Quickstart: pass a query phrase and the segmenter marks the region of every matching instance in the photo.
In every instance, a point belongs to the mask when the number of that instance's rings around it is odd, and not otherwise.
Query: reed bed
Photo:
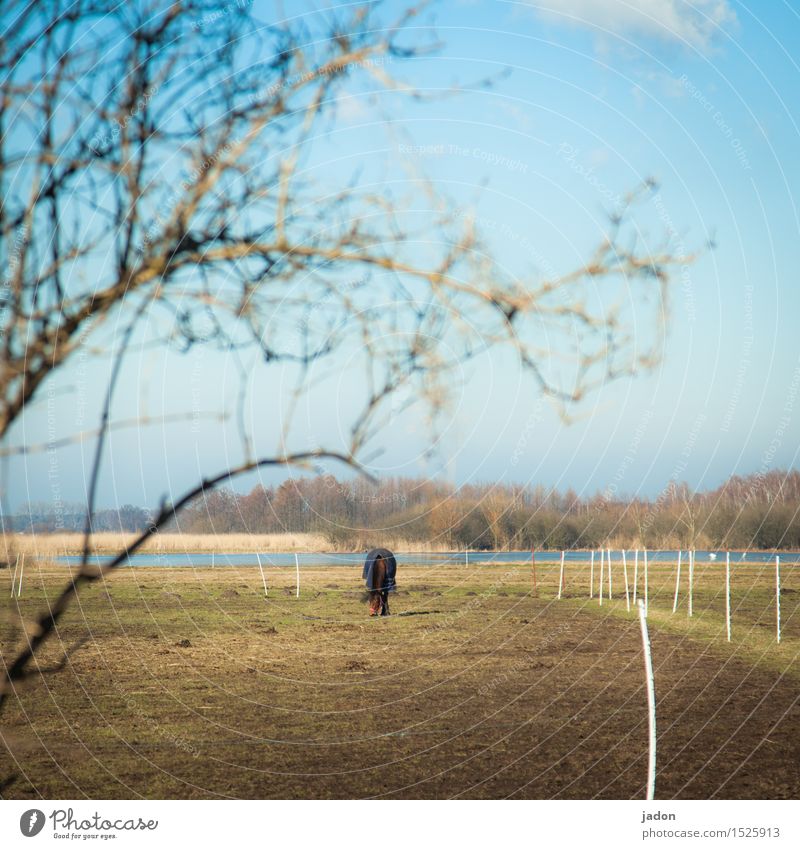
[[[168,533],[154,535],[140,550],[167,553],[194,552],[198,553],[295,552],[330,552],[360,550],[367,546],[358,544],[352,545],[334,544],[321,533],[292,533],[250,534],[239,533],[225,534],[190,534]],[[0,560],[7,561],[18,553],[40,558],[79,554],[83,547],[83,535],[78,533],[57,533],[53,534],[4,534],[0,546]],[[106,554],[123,550],[135,540],[137,535],[100,532],[91,537],[91,553]],[[399,539],[384,539],[379,544],[404,552],[427,552],[435,550],[433,544]]]

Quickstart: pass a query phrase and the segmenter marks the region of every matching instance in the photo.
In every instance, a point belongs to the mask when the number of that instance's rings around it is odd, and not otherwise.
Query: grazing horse
[[[364,564],[363,575],[369,595],[369,606],[370,616],[375,616],[379,614],[383,616],[389,615],[388,593],[396,589],[396,560],[393,554],[387,549],[380,548],[372,550],[368,553]]]

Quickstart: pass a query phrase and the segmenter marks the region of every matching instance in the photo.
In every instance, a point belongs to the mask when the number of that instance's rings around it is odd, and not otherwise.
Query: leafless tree
[[[29,662],[79,588],[125,561],[124,551],[98,570],[87,563],[103,443],[113,426],[113,401],[122,363],[140,326],[147,321],[153,344],[181,348],[212,345],[240,364],[245,352],[257,351],[264,369],[292,362],[298,376],[281,443],[273,454],[258,456],[240,414],[243,463],[211,475],[161,509],[152,527],[131,545],[132,552],[194,497],[232,476],[266,465],[318,465],[326,458],[360,470],[365,448],[387,421],[399,392],[436,414],[446,405],[449,376],[456,365],[496,344],[511,345],[540,390],[565,406],[609,380],[652,366],[659,358],[670,270],[688,259],[641,249],[626,228],[627,208],[614,212],[604,241],[585,264],[554,279],[513,279],[501,270],[471,219],[454,215],[429,180],[409,180],[406,196],[390,197],[378,184],[361,187],[346,175],[314,172],[312,143],[335,122],[339,97],[351,84],[424,100],[424,94],[403,81],[403,64],[437,47],[406,27],[418,10],[387,21],[373,4],[297,18],[292,24],[258,20],[246,4],[186,0],[131,4],[97,0],[7,0],[0,48],[0,241],[5,270],[0,299],[0,434],[7,454],[35,447],[7,445],[12,426],[79,349],[111,358],[113,365],[95,438],[96,449],[89,490],[83,564],[48,610],[23,629],[26,644],[7,664],[0,704],[28,672]],[[289,449],[295,406],[354,350],[363,369],[364,404],[353,412],[347,444]],[[416,246],[423,236],[427,245],[423,260]],[[408,215],[411,204],[427,213]]]
[[[493,546],[496,550],[501,550],[506,547],[507,537],[504,526],[504,522],[512,510],[514,503],[503,488],[494,486],[485,493],[480,502],[480,508],[490,530],[494,541]]]
[[[685,530],[688,547],[693,550],[696,546],[698,531],[698,518],[701,505],[695,495],[686,483],[682,483],[676,489],[676,498],[679,502],[680,506],[680,510],[679,521]]]

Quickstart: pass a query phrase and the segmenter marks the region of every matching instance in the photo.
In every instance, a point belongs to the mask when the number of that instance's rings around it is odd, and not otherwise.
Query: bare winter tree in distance
[[[37,621],[22,623],[22,648],[6,661],[1,701],[36,667],[30,661],[76,593],[126,560],[125,550],[98,569],[87,560],[104,441],[110,429],[137,424],[112,418],[120,370],[143,323],[158,330],[149,343],[182,350],[211,345],[231,358],[246,379],[245,357],[257,352],[261,370],[294,365],[293,405],[280,411],[284,434],[273,452],[262,455],[239,414],[243,460],[231,468],[213,470],[162,510],[128,551],[135,550],[196,495],[240,473],[267,465],[315,467],[326,458],[360,470],[370,442],[385,424],[398,393],[429,409],[432,421],[446,405],[449,377],[457,365],[494,345],[512,346],[535,389],[567,407],[609,380],[651,368],[660,356],[670,272],[690,259],[646,250],[631,235],[628,205],[609,216],[608,236],[581,265],[553,278],[512,276],[496,261],[470,217],[454,209],[423,174],[388,191],[384,183],[345,172],[319,174],[307,167],[317,138],[335,126],[341,95],[355,84],[388,98],[426,99],[426,92],[403,81],[404,68],[438,46],[432,30],[421,28],[415,7],[396,20],[372,3],[298,18],[292,23],[259,20],[246,4],[220,5],[197,0],[169,4],[55,0],[32,2],[5,2],[0,53],[2,112],[0,131],[0,241],[5,270],[1,293],[0,426],[5,456],[42,447],[13,444],[13,426],[78,350],[111,363],[101,419],[92,433],[59,434],[59,440],[94,439],[83,563]],[[350,412],[347,439],[336,445],[298,445],[292,436],[297,405],[338,369],[347,356],[363,368],[363,404]]]

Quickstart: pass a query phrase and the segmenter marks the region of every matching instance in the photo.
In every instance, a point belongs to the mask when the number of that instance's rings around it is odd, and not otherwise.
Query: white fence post
[[[694,562],[695,551],[692,548],[689,552],[689,584],[688,607],[688,617],[693,617],[693,584]]]
[[[625,586],[626,611],[630,612],[630,600],[629,591],[628,576],[626,558],[626,553],[624,549],[622,551],[623,571]]]
[[[639,552],[638,547],[635,551],[634,572],[633,587],[632,600],[635,605],[637,598],[638,578],[638,574]]]
[[[612,587],[612,566],[611,551],[609,546],[607,553],[608,579],[608,598],[611,599],[613,598]]]
[[[25,558],[25,553],[23,552],[21,557],[20,568],[19,582],[17,592],[17,598],[21,598],[22,587],[22,583],[23,579]]]
[[[295,553],[296,571],[296,598],[299,598],[300,592],[300,573],[298,553]]]
[[[11,588],[11,592],[10,597],[14,598],[15,594],[16,580],[18,572],[19,561],[20,557],[19,553],[17,553],[15,563],[14,571],[12,577]]]
[[[726,617],[727,637],[727,641],[731,642],[731,610],[730,587],[730,552],[726,552]]]
[[[651,650],[645,611],[645,607],[640,599],[638,604],[640,627],[642,638],[645,668],[648,704],[649,755],[648,760],[647,799],[653,801],[655,792],[656,764],[656,709],[654,680]]]
[[[781,590],[780,583],[780,557],[776,555],[775,568],[776,566],[776,629],[777,643],[781,643],[781,623],[780,600],[780,594]]]
[[[562,595],[563,582],[564,578],[564,563],[565,553],[562,549],[561,555],[559,585],[557,597],[559,599],[561,599]]]
[[[645,614],[647,616],[649,609],[648,580],[648,553],[646,547],[643,552],[644,562],[644,592]]]
[[[590,573],[590,579],[589,598],[592,599],[593,597],[594,566],[595,550],[591,550]]]
[[[600,565],[599,588],[599,604],[601,607],[603,602],[603,598],[604,570],[604,559],[605,555],[604,550],[601,546],[600,553],[601,551]]]
[[[676,581],[673,608],[673,614],[676,612],[677,608],[679,592],[679,587],[681,570],[682,556],[682,551],[679,550],[678,555],[678,559]]]
[[[257,552],[256,554],[259,567],[265,592],[265,598],[268,598],[268,591],[267,584],[260,557],[260,554]]]

